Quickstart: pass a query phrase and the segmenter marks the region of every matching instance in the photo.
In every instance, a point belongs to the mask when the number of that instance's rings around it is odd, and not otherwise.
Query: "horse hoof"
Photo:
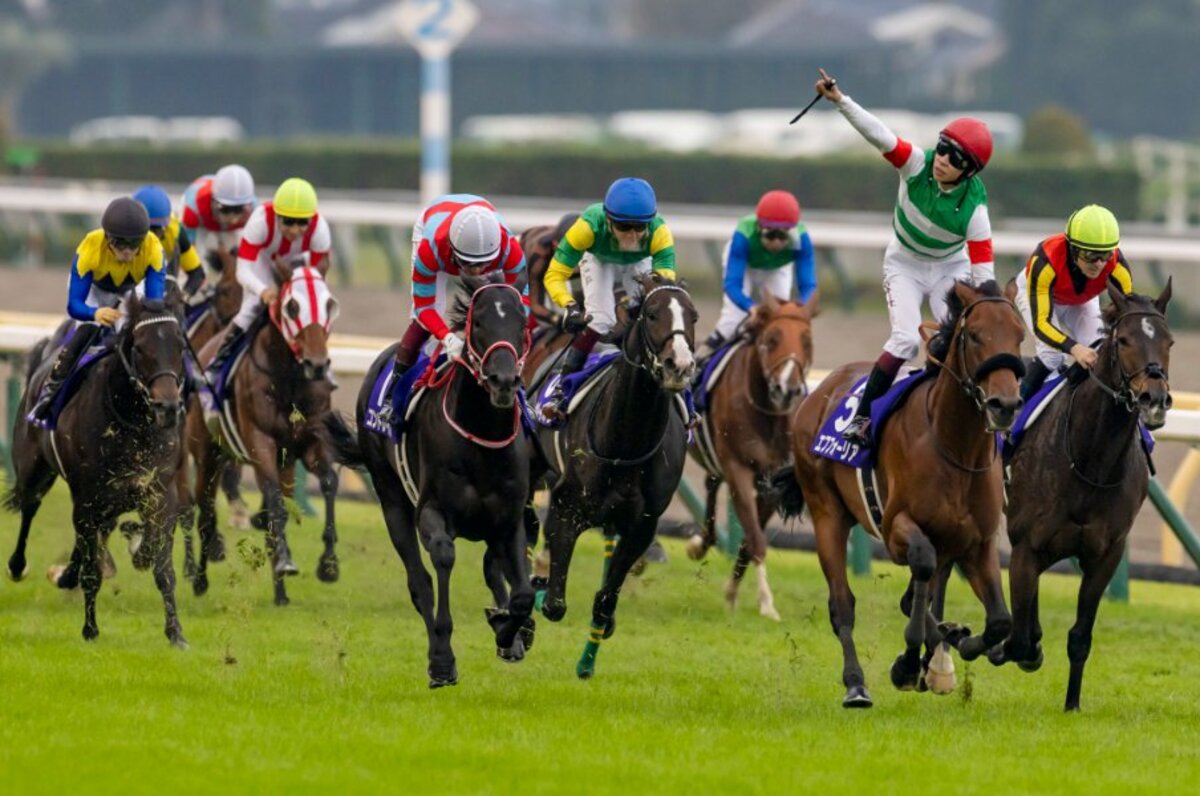
[[[898,690],[905,691],[911,691],[917,688],[920,675],[920,668],[910,669],[905,660],[906,656],[903,653],[897,657],[890,670],[891,681]]]
[[[693,534],[689,539],[686,546],[686,552],[689,559],[696,561],[704,560],[709,548],[705,545],[703,536],[699,534]]]
[[[542,612],[544,617],[552,622],[558,622],[562,620],[567,610],[566,602],[554,602],[556,603],[547,602],[542,605]]]
[[[99,631],[97,626],[84,624],[82,631],[82,635],[85,641],[94,641],[99,635]]]
[[[843,707],[848,709],[873,708],[873,702],[865,686],[858,685],[848,688],[845,696],[843,700]]]
[[[14,582],[20,582],[28,575],[29,569],[28,563],[15,564],[10,562],[8,569],[9,578]],[[18,568],[21,570],[18,572]]]
[[[523,644],[526,651],[530,650],[534,644],[535,636],[535,630],[536,626],[534,618],[531,616],[526,619],[518,633],[518,637]]]
[[[212,538],[212,540],[208,545],[208,557],[210,561],[217,562],[222,562],[226,560],[226,550],[223,536],[217,531]]]
[[[762,605],[759,610],[760,615],[776,622],[782,622],[780,615],[773,605]]]
[[[318,564],[316,571],[316,575],[319,580],[326,583],[332,583],[337,582],[340,576],[340,571],[338,559],[335,556],[328,559],[322,559]]]
[[[287,607],[290,603],[290,599],[285,595],[277,595],[274,599],[274,605],[278,607]]]
[[[285,558],[276,563],[274,567],[274,573],[278,576],[294,576],[299,574],[299,569],[290,558]]]
[[[1019,670],[1030,673],[1038,671],[1042,667],[1044,660],[1044,654],[1040,641],[1035,648],[1036,657],[1032,659],[1017,662]]]
[[[497,646],[497,656],[502,660],[509,663],[519,663],[524,659],[526,650],[524,644],[519,634],[508,648]]]
[[[207,575],[198,573],[193,579],[192,583],[194,595],[198,597],[205,595],[207,593],[209,586]]]
[[[248,530],[251,526],[251,522],[248,508],[245,502],[241,500],[235,500],[230,505],[230,510],[229,523],[232,529],[240,531]]]
[[[457,685],[457,671],[455,663],[452,661],[447,665],[430,665],[428,672],[430,689],[435,689],[444,687]]]
[[[179,635],[176,639],[171,639],[172,646],[181,651],[187,651],[191,648],[186,639]]]
[[[927,669],[921,681],[936,695],[947,695],[953,692],[957,687],[956,675],[953,661],[943,644],[939,644],[936,649]]]
[[[953,622],[943,622],[938,624],[938,632],[943,638],[944,642],[957,649],[960,643],[965,639],[970,636],[970,628]]]
[[[249,516],[249,526],[257,530],[266,532],[268,525],[268,516],[266,512],[261,510]]]
[[[68,590],[76,588],[78,584],[76,578],[64,578],[63,576],[67,569],[66,565],[55,564],[48,567],[46,574],[48,580],[54,585],[59,588]]]

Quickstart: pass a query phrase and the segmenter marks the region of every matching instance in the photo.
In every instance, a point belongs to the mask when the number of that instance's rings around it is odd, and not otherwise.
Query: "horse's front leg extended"
[[[79,582],[84,595],[85,617],[82,633],[84,639],[90,641],[98,637],[99,633],[96,617],[96,599],[101,586],[100,555],[101,535],[103,520],[98,516],[94,506],[90,505],[88,500],[76,498],[73,511],[73,521],[76,533],[76,547],[78,552],[79,572]]]
[[[708,551],[716,542],[716,528],[717,500],[722,479],[716,475],[708,474],[705,478],[706,501],[703,525],[699,533],[693,534],[688,541],[686,550],[689,557],[694,560],[702,560],[706,555]]]
[[[1013,628],[1013,620],[1005,602],[998,554],[994,539],[981,546],[975,559],[962,562],[963,570],[977,597],[984,604],[986,615],[984,632],[980,635],[963,638],[956,645],[963,659],[969,661],[998,646],[1008,638]],[[1017,577],[1010,568],[1010,582]],[[1036,569],[1034,576],[1036,589]]]
[[[615,616],[620,590],[632,566],[645,552],[653,541],[657,522],[657,517],[643,518],[619,538],[605,531],[605,563],[601,589],[595,594],[590,635],[576,669],[579,678],[590,678],[594,673],[596,657],[602,640],[610,637],[615,631]]]
[[[549,508],[543,530],[550,553],[550,569],[547,590],[542,606],[543,615],[552,622],[561,621],[567,610],[565,591],[569,569],[577,539],[582,530],[583,523],[570,500],[559,493],[552,491]]]
[[[891,668],[891,678],[895,687],[901,690],[911,690],[917,688],[921,673],[921,648],[925,641],[926,627],[926,616],[929,609],[930,584],[937,566],[937,555],[932,543],[916,523],[905,512],[900,512],[892,521],[892,538],[907,539],[907,562],[912,575],[913,597],[911,612],[905,630],[905,650],[896,660]]]
[[[165,634],[172,644],[181,649],[187,649],[188,645],[178,618],[175,595],[176,579],[172,556],[175,519],[177,514],[176,495],[172,484],[163,484],[163,488],[147,496],[143,504],[142,514],[146,535],[142,544],[149,547],[155,582],[162,598],[165,615]]]
[[[435,569],[437,577],[437,606],[429,646],[429,675],[431,688],[457,684],[456,663],[451,644],[453,624],[450,609],[450,576],[455,560],[455,547],[443,514],[431,503],[427,502],[420,509],[417,524],[421,540]]]
[[[317,566],[316,573],[319,580],[328,583],[336,582],[340,575],[339,561],[336,552],[337,536],[335,518],[335,504],[338,485],[338,475],[322,446],[314,445],[306,452],[305,461],[306,467],[317,475],[325,506],[325,522],[322,538],[324,549]]]

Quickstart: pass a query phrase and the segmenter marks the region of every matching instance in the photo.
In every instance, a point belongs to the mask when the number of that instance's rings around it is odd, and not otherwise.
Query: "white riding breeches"
[[[579,268],[581,276],[584,298],[585,312],[591,315],[590,328],[601,335],[607,334],[616,324],[615,310],[616,306],[614,291],[618,272],[623,290],[630,299],[635,300],[642,296],[642,288],[637,278],[651,273],[652,265],[649,257],[635,263],[626,265],[599,260],[589,253],[585,253],[581,259]]]
[[[790,298],[793,288],[793,269],[790,265],[776,269],[752,269],[747,267],[743,283],[743,292],[755,302],[759,302],[764,288],[781,301],[786,301]],[[722,308],[715,329],[726,341],[732,339],[742,321],[747,317],[748,313],[727,296],[723,295]]]
[[[947,312],[946,295],[957,280],[970,280],[971,267],[965,251],[954,257],[944,260],[922,260],[911,254],[894,238],[886,250],[883,263],[885,293],[891,328],[891,334],[883,350],[906,361],[919,354],[921,341],[919,329],[922,320],[921,311],[922,305],[927,299],[934,319],[940,322],[944,320]]]
[[[1100,338],[1104,331],[1099,295],[1082,304],[1076,305],[1052,304],[1050,318],[1054,325],[1076,341],[1086,346]],[[1034,321],[1028,295],[1028,280],[1023,269],[1016,279],[1017,291],[1016,303],[1026,324],[1034,338],[1036,355],[1052,373],[1062,366],[1068,355],[1036,337]]]

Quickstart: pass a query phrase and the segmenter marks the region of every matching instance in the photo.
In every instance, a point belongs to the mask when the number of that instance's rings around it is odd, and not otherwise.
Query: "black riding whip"
[[[790,120],[789,125],[794,124],[800,119],[824,96],[818,92],[816,96],[795,116]],[[836,79],[832,79],[826,82],[826,88],[831,88],[836,85]]]

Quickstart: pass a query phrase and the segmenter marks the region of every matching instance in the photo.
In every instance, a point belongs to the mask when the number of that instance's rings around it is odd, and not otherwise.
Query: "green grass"
[[[896,606],[906,580],[900,568],[877,564],[874,577],[856,580],[859,646],[877,707],[858,713],[841,709],[840,650],[828,627],[825,588],[814,556],[773,551],[769,565],[783,624],[758,618],[749,581],[736,614],[727,614],[720,597],[727,561],[689,562],[676,542],[666,544],[672,560],[626,585],[615,635],[601,647],[595,679],[581,683],[574,674],[601,565],[598,536],[586,535],[575,558],[567,618],[559,625],[539,621],[536,646],[519,666],[500,663],[481,612],[486,602],[478,546],[462,542],[453,583],[459,686],[430,692],[425,685],[425,632],[407,597],[403,574],[373,505],[340,503],[343,581],[330,587],[311,575],[319,548],[319,523],[309,518],[290,535],[303,575],[290,581],[291,607],[274,608],[266,573],[250,569],[236,546],[262,543],[258,535],[227,533],[231,558],[213,568],[210,595],[198,600],[182,582],[179,612],[192,649],[179,653],[163,637],[161,605],[149,574],[133,571],[119,536],[112,545],[121,572],[101,591],[97,642],[81,641],[82,598],[52,589],[41,573],[70,549],[68,500],[59,486],[43,506],[30,545],[31,577],[23,583],[0,582],[0,776],[6,793],[46,792],[72,786],[90,792],[303,791],[574,792],[794,791],[798,784],[824,792],[885,793],[923,790],[979,793],[1191,791],[1200,772],[1195,749],[1200,699],[1200,591],[1135,581],[1131,605],[1103,605],[1079,715],[1061,713],[1066,678],[1065,633],[1073,618],[1075,578],[1048,576],[1041,592],[1047,663],[1037,675],[958,661],[960,691],[947,697],[893,691],[886,670],[902,645],[903,620]],[[956,582],[947,614],[977,624],[983,616],[964,583]],[[11,515],[2,521],[5,561],[18,524]]]

